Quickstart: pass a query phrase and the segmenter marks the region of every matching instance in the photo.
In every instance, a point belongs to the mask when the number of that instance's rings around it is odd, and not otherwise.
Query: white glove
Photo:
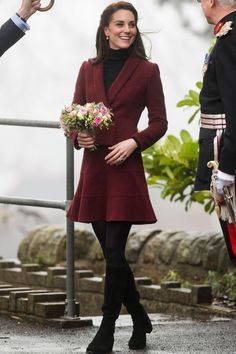
[[[231,186],[235,181],[235,176],[233,175],[227,174],[219,170],[218,169],[216,184],[216,190],[218,194],[222,195],[223,193],[223,187],[226,186]]]

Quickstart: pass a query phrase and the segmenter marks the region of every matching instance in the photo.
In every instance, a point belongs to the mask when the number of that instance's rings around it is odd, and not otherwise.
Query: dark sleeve
[[[16,43],[19,39],[23,37],[25,33],[17,26],[16,27],[15,23],[10,19],[2,25],[0,29],[0,56],[2,56],[6,50],[7,50]]]
[[[148,83],[147,87],[145,100],[148,111],[148,127],[140,132],[133,135],[132,138],[134,138],[141,150],[144,150],[152,145],[160,139],[165,133],[167,129],[167,122],[165,105],[163,92],[159,69],[157,65],[155,64],[151,73]]]
[[[85,88],[85,68],[87,64],[87,62],[84,62],[81,67],[77,78],[74,95],[72,104],[73,103],[76,104],[84,105],[86,103]],[[77,137],[77,133],[75,132],[71,132],[70,136],[73,144],[76,149],[80,149],[80,147],[78,145]]]
[[[227,36],[223,37],[218,40],[216,57],[216,71],[221,100],[224,107],[226,118],[226,128],[223,137],[223,147],[220,154],[219,163],[219,169],[223,172],[234,175],[236,167],[236,30],[232,33],[229,33]]]

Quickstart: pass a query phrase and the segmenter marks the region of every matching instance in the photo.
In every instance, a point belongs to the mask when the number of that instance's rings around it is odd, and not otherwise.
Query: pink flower
[[[81,106],[80,108],[80,112],[82,115],[86,115],[87,113],[87,109],[85,107]]]
[[[106,115],[107,113],[107,108],[104,106],[102,106],[100,110],[102,114],[102,115]]]
[[[94,120],[94,121],[95,126],[99,126],[97,125],[101,124],[102,120],[102,118],[98,116],[96,116]]]

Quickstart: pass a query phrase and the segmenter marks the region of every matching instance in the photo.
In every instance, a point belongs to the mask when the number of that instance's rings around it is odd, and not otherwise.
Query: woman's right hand
[[[79,147],[84,148],[88,148],[90,149],[95,147],[95,140],[94,136],[92,136],[86,132],[78,132],[77,137],[77,139]]]

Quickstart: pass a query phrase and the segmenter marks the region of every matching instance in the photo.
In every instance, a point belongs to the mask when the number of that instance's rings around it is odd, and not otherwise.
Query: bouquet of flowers
[[[108,129],[112,123],[112,115],[111,110],[106,107],[102,102],[97,103],[91,102],[93,103],[87,103],[84,105],[73,104],[65,107],[62,111],[60,121],[61,126],[64,131],[66,136],[69,137],[72,131],[80,132],[85,131],[93,135],[94,135],[97,129],[104,129],[104,128]]]

